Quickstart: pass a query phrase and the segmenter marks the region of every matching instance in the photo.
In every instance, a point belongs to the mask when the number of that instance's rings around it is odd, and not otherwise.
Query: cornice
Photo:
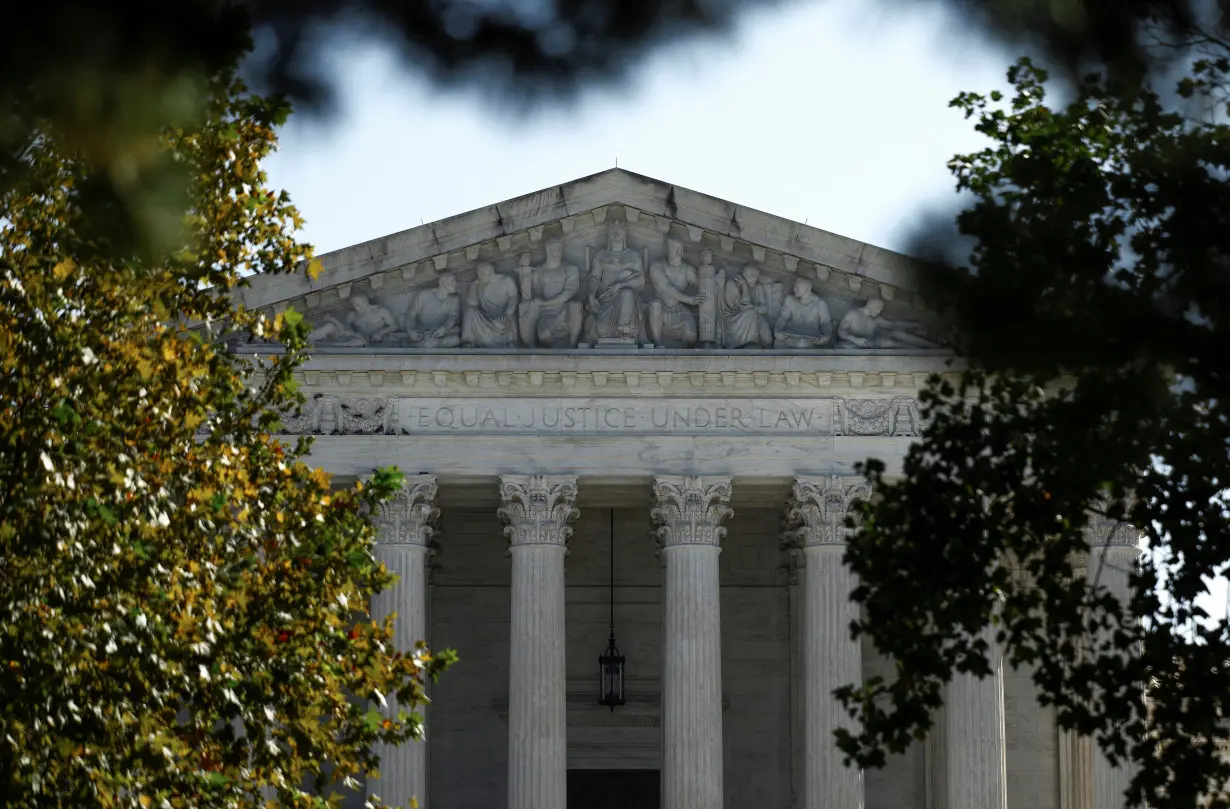
[[[932,372],[939,372],[954,380],[958,366],[940,352],[827,355],[753,352],[735,354],[716,352],[639,352],[634,355],[597,352],[482,352],[384,353],[355,351],[351,353],[316,354],[295,375],[306,393],[345,396],[456,396],[460,397],[519,396],[675,396],[694,397],[744,395],[827,396],[845,394],[891,396],[914,396]]]

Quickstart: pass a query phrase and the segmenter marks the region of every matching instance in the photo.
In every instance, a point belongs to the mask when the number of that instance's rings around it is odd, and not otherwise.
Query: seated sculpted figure
[[[687,347],[694,345],[697,338],[697,315],[689,308],[701,305],[707,299],[698,289],[697,270],[682,260],[683,244],[675,239],[667,239],[667,256],[665,262],[653,262],[650,268],[650,281],[659,298],[650,304],[649,316],[651,336],[655,344],[663,345],[668,341],[676,341]],[[689,289],[697,290],[694,295],[689,293]]]
[[[778,348],[801,349],[818,348],[829,344],[832,336],[832,323],[827,305],[823,299],[814,294],[811,281],[804,278],[796,278],[792,294],[784,301],[775,325],[774,346]]]
[[[518,290],[515,282],[507,276],[498,274],[490,263],[484,262],[477,265],[477,278],[470,287],[462,322],[461,343],[463,347],[504,348],[517,346],[516,312],[518,301]]]
[[[522,302],[519,315],[521,335],[525,345],[531,346],[576,348],[583,324],[582,302],[573,300],[581,288],[581,275],[577,266],[563,262],[563,243],[556,238],[546,242],[546,263],[532,268],[530,253],[522,254],[517,271],[520,281]]]
[[[344,322],[332,316],[326,316],[323,322],[311,332],[308,339],[314,345],[325,345],[357,347],[380,343],[388,335],[397,329],[396,320],[386,308],[372,303],[369,298],[363,295],[354,295],[351,300],[351,310],[346,316]]]
[[[772,326],[769,322],[767,292],[759,282],[760,270],[756,265],[748,265],[740,273],[725,282],[721,302],[721,312],[724,323],[724,346],[733,349],[749,346],[770,347],[773,342]]]
[[[460,301],[456,291],[456,280],[452,273],[441,273],[436,288],[419,290],[412,298],[405,316],[405,328],[410,345],[416,347],[437,347],[446,348],[457,347],[460,343]]]
[[[639,252],[628,247],[626,239],[626,226],[621,222],[615,222],[610,227],[607,248],[598,252],[592,260],[591,282],[594,286],[588,301],[589,316],[586,323],[586,331],[591,341],[607,338],[639,339],[643,333],[640,311],[639,296],[645,285],[645,273],[644,262]]]
[[[933,348],[937,345],[923,335],[924,326],[908,321],[890,321],[881,317],[884,305],[883,300],[873,299],[849,310],[839,323],[837,333],[839,340],[838,347],[855,348]]]

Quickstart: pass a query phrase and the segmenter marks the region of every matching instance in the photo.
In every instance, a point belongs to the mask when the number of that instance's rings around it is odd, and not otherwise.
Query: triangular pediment
[[[546,262],[546,246],[557,241],[562,247],[564,264],[578,269],[582,287],[574,298],[591,315],[588,296],[600,282],[595,275],[594,258],[609,246],[613,226],[626,231],[626,246],[647,277],[638,298],[642,321],[658,296],[648,278],[650,266],[667,262],[668,240],[682,245],[682,261],[693,273],[686,291],[695,294],[706,282],[695,277],[717,274],[717,298],[723,296],[723,279],[734,279],[750,266],[757,267],[772,322],[798,279],[803,277],[826,303],[835,325],[851,309],[869,300],[882,299],[885,321],[929,322],[930,318],[917,293],[919,266],[907,257],[815,228],[623,170],[615,169],[320,256],[323,271],[313,280],[303,271],[288,275],[255,277],[241,295],[247,307],[280,310],[292,305],[314,325],[352,323],[356,298],[361,298],[391,314],[397,325],[384,347],[406,347],[407,317],[415,297],[439,287],[441,275],[453,275],[462,306],[470,298],[479,265],[487,264],[522,290],[528,289],[525,265],[538,268]],[[692,306],[690,317],[704,333],[706,313]],[[707,316],[722,329],[720,313]],[[642,333],[636,341],[642,345],[653,340]]]

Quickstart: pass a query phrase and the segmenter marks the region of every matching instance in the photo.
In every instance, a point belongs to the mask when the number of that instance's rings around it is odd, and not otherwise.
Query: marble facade
[[[404,620],[397,642],[456,647],[462,660],[434,689],[426,742],[383,752],[385,770],[368,792],[434,809],[572,809],[567,788],[571,770],[658,771],[661,806],[670,809],[975,809],[1093,809],[1116,779],[1076,741],[1060,738],[1050,712],[1036,704],[1026,673],[1005,670],[989,681],[954,683],[934,737],[868,774],[843,767],[831,731],[848,720],[826,695],[850,678],[891,673],[888,663],[847,635],[851,579],[840,562],[846,512],[869,493],[853,465],[877,456],[893,471],[921,426],[916,396],[929,374],[955,371],[938,323],[918,293],[918,266],[903,256],[628,172],[613,170],[322,256],[322,274],[258,278],[242,294],[245,305],[277,312],[293,305],[313,326],[314,353],[298,376],[308,404],[283,420],[286,435],[314,435],[312,458],[344,483],[393,464],[409,474],[407,494],[379,515],[381,556],[402,578],[373,608]],[[614,564],[616,629],[628,661],[625,707],[598,709],[596,657],[605,645],[610,565]],[[246,344],[241,351],[276,351],[278,347]]]

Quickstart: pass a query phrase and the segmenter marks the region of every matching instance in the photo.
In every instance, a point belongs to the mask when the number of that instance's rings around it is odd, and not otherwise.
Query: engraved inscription
[[[499,434],[717,434],[775,434],[832,435],[832,400],[746,399],[714,400],[700,403],[693,400],[579,399],[504,399],[487,402],[460,402],[448,399],[423,399],[405,398],[397,400],[395,422],[399,434],[426,434],[488,433]]]

